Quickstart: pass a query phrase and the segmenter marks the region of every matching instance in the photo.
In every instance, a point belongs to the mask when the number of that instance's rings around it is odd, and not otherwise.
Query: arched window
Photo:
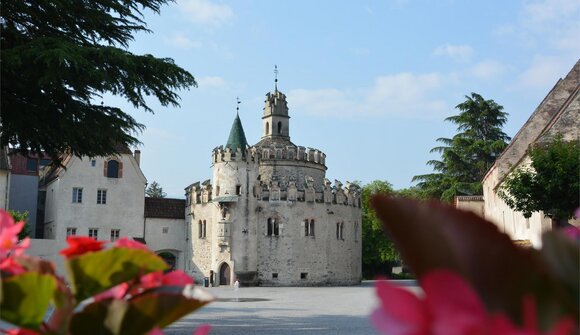
[[[282,128],[282,122],[278,122],[278,134],[281,134]]]
[[[265,133],[267,135],[269,135],[269,124],[270,123],[266,122]]]
[[[176,256],[169,252],[163,252],[159,254],[158,254],[165,262],[169,267],[168,271],[172,271],[175,270],[176,262]]]
[[[107,161],[106,161],[104,166],[105,170],[105,176],[108,178],[121,178],[122,176],[122,165],[123,164],[116,160],[112,159]]]

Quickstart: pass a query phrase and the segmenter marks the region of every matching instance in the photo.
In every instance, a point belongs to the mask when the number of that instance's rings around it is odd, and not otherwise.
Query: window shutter
[[[118,173],[118,178],[122,178],[123,172],[123,163],[122,161],[118,161],[119,166]]]

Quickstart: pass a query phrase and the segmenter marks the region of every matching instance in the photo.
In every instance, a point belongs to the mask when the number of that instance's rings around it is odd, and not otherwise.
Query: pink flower
[[[0,271],[3,272],[14,275],[17,275],[26,272],[26,269],[21,265],[15,261],[13,257],[8,257],[0,262]]]
[[[203,324],[196,329],[192,335],[206,335],[210,333],[211,327],[209,324]]]
[[[537,327],[538,323],[535,304],[532,298],[524,300],[524,329],[513,324],[508,318],[501,314],[489,315],[476,293],[461,277],[447,270],[436,270],[426,274],[420,282],[425,294],[425,299],[420,299],[408,291],[394,286],[386,281],[377,282],[377,292],[381,305],[371,316],[371,320],[378,331],[384,334],[395,335],[531,335],[542,335]],[[567,335],[572,333],[574,326],[571,319],[563,319],[558,322],[547,335]]]
[[[147,274],[141,277],[140,282],[140,288],[144,289],[148,289],[163,286],[183,286],[194,283],[193,279],[186,274],[180,270],[177,270],[164,274],[161,272],[155,272]]]
[[[95,301],[99,301],[109,299],[119,299],[123,298],[128,291],[130,287],[128,283],[122,283],[120,284],[115,286],[109,289],[94,296],[93,297]]]
[[[114,242],[114,246],[119,248],[123,248],[140,249],[149,251],[149,248],[144,244],[134,240],[132,240],[126,237],[123,237]]]
[[[37,335],[40,333],[34,332],[34,331],[22,328],[18,328],[20,329],[12,329],[5,332],[6,335]]]
[[[4,259],[6,257],[12,252],[17,255],[21,254],[29,245],[30,242],[29,237],[23,240],[19,246],[18,244],[18,235],[24,226],[26,224],[22,221],[15,223],[13,217],[9,213],[4,210],[0,210],[0,259]]]
[[[67,238],[67,242],[69,245],[69,247],[60,251],[60,254],[64,255],[67,258],[83,254],[88,252],[99,251],[103,249],[103,244],[106,242],[94,240],[93,238],[84,236],[70,236]]]

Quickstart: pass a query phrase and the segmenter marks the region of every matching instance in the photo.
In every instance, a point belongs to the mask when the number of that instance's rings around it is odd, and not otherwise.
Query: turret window
[[[198,238],[201,239],[205,239],[206,237],[206,220],[199,220],[198,225]]]
[[[265,133],[267,135],[269,135],[269,124],[270,123],[266,122]]]
[[[277,220],[272,218],[268,218],[267,221],[267,236],[279,236],[279,225]]]
[[[336,225],[336,239],[339,240],[344,240],[343,235],[344,227],[344,223],[342,222],[337,222]]]
[[[303,236],[309,236],[314,237],[315,235],[315,223],[314,219],[308,220],[310,219],[305,219],[304,222],[304,229],[305,235]]]
[[[278,134],[281,134],[282,132],[282,122],[278,122]]]

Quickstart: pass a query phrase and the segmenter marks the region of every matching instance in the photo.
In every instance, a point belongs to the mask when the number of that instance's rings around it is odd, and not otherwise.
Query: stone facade
[[[552,228],[550,219],[545,217],[542,212],[535,213],[528,219],[524,218],[522,214],[513,210],[498,196],[497,192],[505,178],[517,168],[529,166],[531,162],[527,152],[530,145],[537,142],[548,141],[558,134],[562,135],[565,140],[579,139],[580,121],[580,60],[564,79],[560,79],[519,131],[505,150],[487,173],[483,180],[484,204],[484,214],[485,218],[495,223],[501,231],[505,232],[514,240],[528,241],[535,247],[539,247],[541,243],[541,233]],[[580,223],[577,219],[570,222],[577,225]]]
[[[186,188],[187,221],[191,230],[193,259],[185,268],[199,281],[208,277],[212,285],[230,285],[235,277],[244,285],[263,285],[267,286],[350,285],[359,283],[361,279],[361,206],[360,188],[353,184],[331,183],[326,177],[325,154],[318,150],[295,145],[290,140],[288,108],[285,95],[277,90],[267,94],[262,122],[264,131],[260,142],[249,147],[238,116],[235,121],[227,144],[214,149],[212,153],[213,173],[211,181],[197,182]]]

